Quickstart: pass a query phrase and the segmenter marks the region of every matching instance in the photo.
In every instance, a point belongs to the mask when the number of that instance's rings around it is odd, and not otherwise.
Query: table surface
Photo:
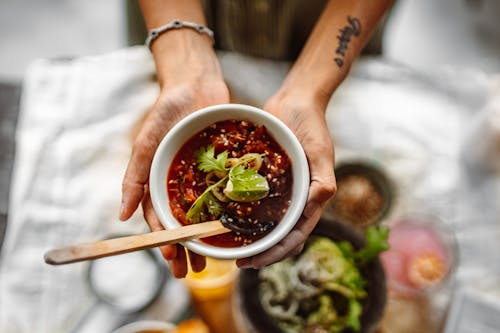
[[[354,114],[359,115],[360,119],[357,123],[351,122],[356,125],[354,129],[347,128],[337,128],[337,135],[342,136],[347,144],[344,148],[350,148],[349,144],[355,148],[359,146],[359,142],[363,142],[356,133],[367,132],[366,141],[373,139],[370,143],[371,150],[377,152],[384,152],[384,150],[380,149],[382,144],[388,142],[388,139],[392,139],[391,144],[393,144],[394,138],[405,138],[405,134],[397,130],[396,125],[399,123],[388,118],[380,119],[383,121],[369,122],[373,117],[372,113],[378,110],[372,110],[362,103],[365,99],[359,98],[354,94],[359,91],[362,97],[368,95],[382,106],[387,106],[383,102],[376,99],[377,95],[383,89],[387,89],[386,85],[393,88],[397,87],[398,90],[393,89],[392,93],[398,93],[402,101],[409,96],[416,96],[417,101],[425,95],[430,89],[419,88],[429,85],[430,80],[436,78],[433,76],[420,78],[420,76],[415,77],[408,75],[407,80],[400,79],[388,80],[395,74],[407,73],[403,70],[388,66],[386,67],[382,64],[374,64],[378,66],[369,66],[356,77],[359,80],[351,82],[351,86],[344,85],[344,91],[337,92],[337,103],[336,116],[335,120],[340,121],[352,120],[346,116]],[[450,217],[456,219],[461,233],[458,235],[463,242],[462,247],[465,251],[461,259],[463,263],[467,264],[474,263],[474,269],[481,266],[481,260],[477,260],[475,255],[473,259],[470,254],[475,254],[477,250],[475,246],[476,242],[468,241],[472,236],[477,237],[481,237],[481,253],[483,253],[485,248],[490,244],[492,249],[497,247],[497,240],[492,235],[491,226],[495,225],[493,220],[494,216],[490,212],[496,210],[494,206],[494,198],[485,197],[484,193],[486,189],[477,186],[483,184],[472,179],[466,184],[470,190],[465,192],[463,196],[467,201],[464,201],[462,197],[455,198],[459,193],[453,197],[451,191],[455,189],[451,183],[442,182],[441,177],[437,183],[435,177],[424,177],[426,178],[414,177],[419,180],[418,185],[434,185],[438,186],[439,195],[433,196],[434,200],[430,200],[429,208],[435,208],[434,206],[449,204],[454,204],[453,207],[458,209],[447,212]],[[15,84],[0,84],[0,186],[0,242],[3,240],[7,221],[8,211],[9,190],[11,182],[14,158],[16,127],[19,109],[19,104],[21,92],[21,86]],[[428,309],[427,304],[419,302],[406,302],[402,300],[393,300],[388,306],[387,311],[388,317],[397,317],[402,319],[406,322],[426,322],[420,318],[428,318],[427,314],[434,311],[434,309]],[[409,111],[414,111],[420,113],[428,114],[432,111],[436,111],[436,117],[444,114],[439,114],[439,109],[450,109],[456,105],[450,102],[453,91],[457,96],[461,96],[459,87],[454,86],[450,87],[446,86],[443,87],[436,85],[439,94],[434,95],[430,94],[431,99],[427,104],[423,103],[422,105],[427,107],[432,106],[430,112],[424,108],[408,106],[409,116],[414,115]],[[425,142],[421,145],[418,144],[401,147],[405,149],[415,147],[421,150],[412,151],[411,158],[405,159],[403,153],[399,159],[396,158],[400,155],[376,155],[375,157],[388,159],[392,158],[398,160],[396,164],[390,164],[392,171],[399,171],[398,167],[403,166],[410,166],[409,174],[420,176],[415,170],[420,166],[419,162],[429,162],[428,156],[422,148],[429,142]],[[434,163],[434,167],[438,167],[437,171],[443,170],[447,170],[450,165],[445,158],[429,160]],[[432,125],[425,131],[409,126],[409,130],[414,130],[409,134],[422,135],[429,134],[432,130],[436,131],[441,129]],[[449,142],[455,136],[445,137],[439,137],[440,140],[433,142],[433,146],[442,147],[446,152],[447,145],[439,146]],[[464,214],[464,202],[467,202],[467,207],[485,207],[481,211],[474,214]],[[244,81],[240,87],[236,84],[240,81],[234,80],[231,86],[235,88],[234,90],[247,92],[251,89],[243,85]],[[477,223],[474,230],[467,228],[471,221],[480,221],[482,228],[477,228]],[[373,123],[378,136],[374,136],[370,137],[371,131],[363,131],[365,128],[370,129],[369,125]],[[396,329],[393,325],[392,329],[384,329],[383,332],[396,332],[400,333],[404,331],[399,327]],[[375,83],[382,82],[386,83],[385,79],[389,82],[378,90]],[[266,93],[259,90],[253,92],[257,95],[263,95],[273,89],[266,89]],[[465,80],[443,80],[450,85],[453,82],[465,82]],[[404,139],[400,144],[409,144],[414,142],[409,139],[407,143]],[[464,273],[475,274],[480,271],[470,270]],[[404,189],[414,192],[412,186],[406,186]],[[239,69],[238,62],[234,61],[234,68]],[[258,77],[254,80],[249,81],[262,82],[261,78]],[[382,107],[377,115],[384,116]],[[278,68],[281,74],[281,71],[285,72],[285,66]],[[423,315],[414,315],[415,309],[419,309],[418,313]],[[337,152],[338,157],[342,157],[340,148]],[[245,77],[247,75],[233,75],[238,78]],[[434,332],[434,330],[425,329],[419,331]],[[367,108],[370,114],[366,115],[363,113]],[[488,267],[492,266],[497,267],[494,263],[490,262]],[[383,70],[382,74],[388,72],[387,77],[378,72]],[[346,153],[347,149],[344,149],[344,157],[348,157]],[[247,98],[242,98],[243,101],[252,100]],[[372,77],[378,78],[378,81],[371,79]],[[432,186],[429,190],[435,190],[436,188]],[[226,65],[231,59],[226,59]],[[470,88],[471,84],[463,87]],[[408,182],[409,185],[415,185],[414,183]],[[399,152],[396,148],[392,151]],[[487,262],[487,257],[482,260]],[[264,63],[263,68],[267,68]],[[457,111],[462,110],[457,107]],[[450,128],[455,130],[460,128]],[[460,179],[464,182],[464,177]],[[428,176],[426,173],[421,175]],[[451,199],[457,199],[455,202]],[[471,213],[466,210],[465,213]],[[474,233],[476,228],[478,232]],[[350,104],[346,104],[348,100]],[[398,115],[401,113],[393,113]],[[455,134],[454,130],[451,134]],[[418,159],[419,155],[422,159]]]

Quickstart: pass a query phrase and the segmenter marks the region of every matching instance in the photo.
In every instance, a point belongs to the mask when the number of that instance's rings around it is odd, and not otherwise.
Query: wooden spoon
[[[105,257],[110,256],[127,253],[154,247],[182,242],[194,239],[216,235],[229,232],[231,230],[223,226],[219,220],[215,220],[171,229],[136,235],[117,238],[90,243],[76,245],[50,250],[44,255],[44,259],[47,264],[56,265],[66,264]]]

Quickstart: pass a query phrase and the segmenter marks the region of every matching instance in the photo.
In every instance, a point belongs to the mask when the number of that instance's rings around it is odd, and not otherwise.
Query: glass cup
[[[382,253],[380,257],[384,267],[389,291],[396,296],[412,297],[429,295],[435,293],[452,280],[457,261],[458,254],[456,241],[453,232],[448,228],[436,217],[417,215],[410,215],[398,219],[391,229],[389,236],[390,249]]]
[[[190,270],[189,271],[184,281],[190,292],[195,310],[214,333],[221,332],[236,332],[231,314],[231,303],[232,295],[236,279],[239,271],[234,260],[224,260],[207,257],[207,264],[205,269],[201,272],[196,273]]]

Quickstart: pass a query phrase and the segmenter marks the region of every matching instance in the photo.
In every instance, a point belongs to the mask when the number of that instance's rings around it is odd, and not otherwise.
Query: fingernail
[[[249,259],[239,259],[237,263],[238,268],[246,269],[254,267],[252,265],[252,261]]]
[[[126,220],[124,218],[124,216],[125,206],[123,202],[122,202],[120,207],[119,214],[119,219],[122,221]]]

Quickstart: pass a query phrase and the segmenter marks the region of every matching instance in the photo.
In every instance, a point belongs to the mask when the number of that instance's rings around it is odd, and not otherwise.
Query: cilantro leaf
[[[242,164],[232,167],[229,173],[229,179],[223,193],[230,199],[241,202],[246,202],[258,200],[266,197],[269,192],[269,185],[266,179],[255,170],[251,168],[245,168]]]
[[[227,170],[225,166],[228,159],[228,151],[226,150],[219,154],[215,158],[215,151],[214,146],[210,145],[205,148],[202,148],[196,152],[196,158],[198,165],[198,169],[205,172],[220,171],[226,172]]]

